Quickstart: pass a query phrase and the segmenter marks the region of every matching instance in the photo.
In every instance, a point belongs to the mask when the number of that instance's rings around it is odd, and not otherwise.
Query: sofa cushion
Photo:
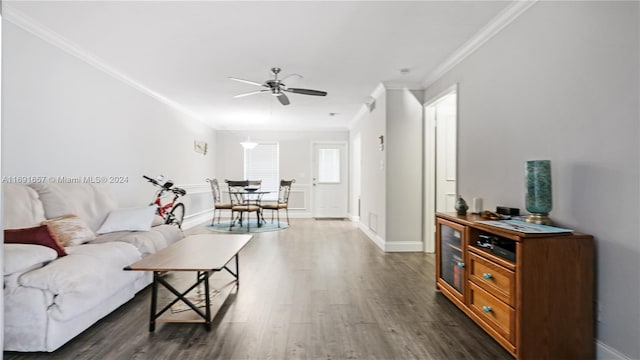
[[[51,248],[39,245],[27,244],[4,244],[4,276],[25,271],[36,268],[41,267],[46,263],[55,259],[58,257],[57,252]]]
[[[157,206],[153,205],[153,206],[136,207],[128,208],[121,208],[112,210],[108,215],[106,219],[96,233],[101,234],[122,231],[149,231],[153,222]]]
[[[103,222],[109,212],[117,207],[117,203],[108,190],[101,184],[54,183],[34,183],[29,185],[32,188],[37,192],[42,203],[45,215],[47,219],[55,218],[70,214],[74,214],[85,221],[91,230],[96,231]]]
[[[60,257],[67,255],[64,247],[58,240],[47,225],[41,225],[36,227],[20,229],[8,229],[4,230],[4,242],[7,243],[32,244],[45,246],[55,250]]]
[[[38,289],[25,287],[4,288],[4,346],[3,350],[28,351],[44,351],[46,342],[48,317],[47,309],[52,304],[53,299],[50,293],[44,292]],[[5,352],[5,358],[9,356]]]
[[[25,228],[38,226],[45,218],[43,206],[38,197],[38,193],[30,187],[23,185],[5,183],[3,186],[3,225],[5,229]]]
[[[161,225],[152,228],[146,232],[115,232],[98,235],[96,239],[90,242],[93,244],[107,243],[116,241],[129,243],[136,247],[144,257],[154,253],[183,238],[183,233],[178,227],[171,225]]]
[[[139,260],[141,255],[132,245],[121,242],[113,242],[102,244],[87,244],[72,246],[67,248],[69,255],[51,262],[45,266],[23,274],[18,280],[20,285],[50,291],[54,296],[54,303],[49,309],[50,316],[57,320],[67,320],[98,305],[107,298],[126,286],[130,286],[141,273],[128,271],[123,271],[123,268]]]
[[[165,220],[163,218],[156,214],[153,219],[151,226],[153,227],[158,226],[164,224],[165,224]]]
[[[42,225],[48,225],[55,236],[60,242],[65,247],[82,244],[95,239],[96,235],[86,224],[82,219],[74,215],[65,215],[65,216],[43,221]]]

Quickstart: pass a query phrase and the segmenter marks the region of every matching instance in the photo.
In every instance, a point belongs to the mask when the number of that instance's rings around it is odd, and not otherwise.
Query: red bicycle
[[[174,187],[174,184],[170,179],[163,183],[162,182],[164,178],[161,174],[155,180],[147,176],[143,175],[144,178],[155,186],[161,188],[156,192],[154,201],[149,204],[152,205],[158,205],[157,214],[165,220],[165,224],[169,224],[178,226],[181,229],[185,213],[185,208],[184,204],[177,201],[180,197],[186,195],[186,191],[182,188]],[[168,192],[173,193],[173,199],[169,202],[163,205],[162,202],[162,197]]]

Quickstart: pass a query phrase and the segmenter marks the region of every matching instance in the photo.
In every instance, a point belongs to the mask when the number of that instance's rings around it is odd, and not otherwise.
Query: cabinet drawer
[[[473,253],[469,252],[469,277],[473,282],[509,305],[514,306],[515,302],[515,277],[513,272],[483,258]]]
[[[472,311],[487,323],[497,332],[512,344],[514,343],[515,310],[508,305],[498,299],[471,282],[469,283],[470,295],[470,307]]]

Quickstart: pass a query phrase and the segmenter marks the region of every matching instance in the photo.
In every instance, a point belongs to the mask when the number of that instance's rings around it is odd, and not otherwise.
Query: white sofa
[[[184,235],[176,226],[158,225],[147,231],[123,231],[97,235],[96,239],[84,244],[64,247],[68,256],[59,257],[53,249],[40,245],[4,244],[4,350],[15,351],[54,351],[97,321],[131,299],[136,293],[151,282],[150,274],[142,272],[123,271],[124,267],[181,239]],[[3,184],[4,215],[3,219],[4,229],[19,229],[39,226],[42,221],[70,214],[78,215],[95,233],[111,210],[117,209],[117,204],[108,191],[98,185],[86,184],[33,184],[27,185]]]

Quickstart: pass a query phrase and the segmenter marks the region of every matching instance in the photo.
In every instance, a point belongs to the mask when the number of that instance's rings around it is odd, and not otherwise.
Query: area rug
[[[273,231],[283,230],[289,227],[289,224],[285,221],[280,221],[280,227],[278,227],[278,222],[274,220],[273,224],[270,220],[265,221],[259,228],[257,225],[256,219],[250,219],[250,233],[266,232]],[[210,231],[219,232],[239,234],[243,233],[247,233],[247,225],[245,221],[241,227],[237,222],[229,231],[230,221],[220,221],[222,222],[207,226]]]

